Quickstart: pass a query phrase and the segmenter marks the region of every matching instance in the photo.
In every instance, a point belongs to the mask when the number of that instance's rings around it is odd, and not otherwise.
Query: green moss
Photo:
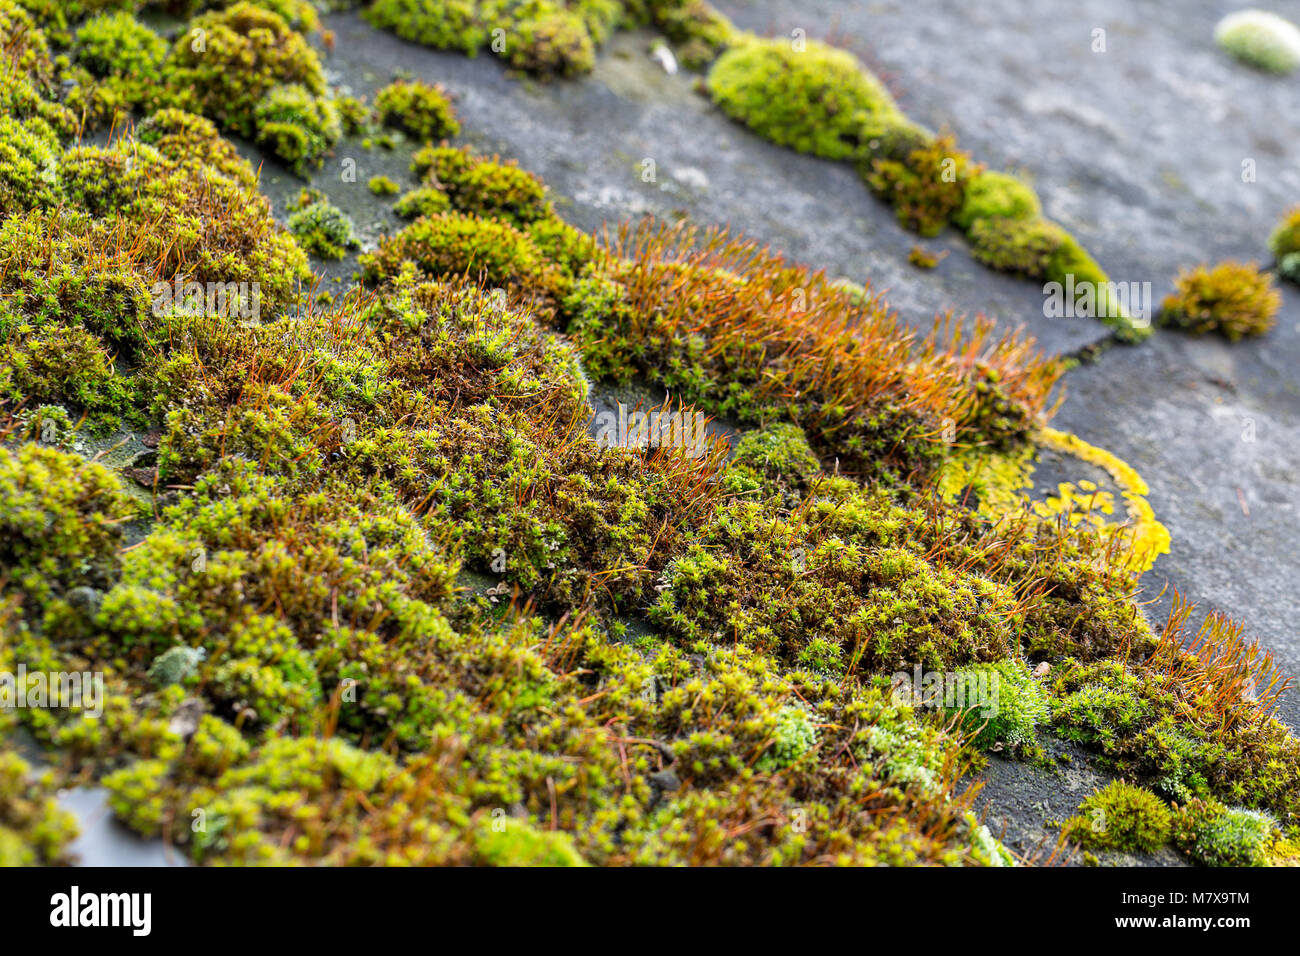
[[[1293,23],[1273,13],[1252,9],[1235,12],[1223,18],[1216,26],[1214,36],[1220,47],[1241,61],[1266,72],[1284,74],[1292,72],[1300,62],[1300,31]]]
[[[1147,853],[1156,851],[1169,841],[1173,820],[1170,810],[1158,797],[1146,790],[1120,781],[1115,781],[1084,800],[1079,807],[1080,813],[1066,822],[1061,836],[1089,849]]]
[[[746,433],[736,445],[725,482],[729,491],[738,494],[762,494],[785,493],[790,501],[796,501],[806,492],[815,476],[821,471],[821,464],[809,445],[805,432],[795,424],[778,422]]]
[[[378,175],[370,178],[368,182],[368,189],[373,195],[380,196],[389,196],[394,195],[402,190],[398,183],[387,176],[383,175]]]
[[[421,143],[458,135],[460,128],[449,100],[443,88],[416,81],[397,81],[379,90],[376,96],[375,109],[379,122],[383,125],[402,130]]]
[[[980,167],[973,166],[968,155],[955,147],[955,141],[949,136],[942,136],[912,151],[905,160],[875,159],[865,177],[870,186],[895,208],[900,224],[924,236],[935,236],[962,209],[971,177],[980,173]]]
[[[112,365],[111,356],[97,337],[83,328],[52,324],[37,329],[22,324],[13,330],[8,357],[0,361],[0,392],[15,398],[25,398],[54,403],[63,402],[92,414],[96,430],[111,430],[120,424],[116,415],[126,410],[130,390],[123,377],[118,375]]]
[[[246,187],[255,187],[257,180],[255,173],[247,161],[241,157],[232,143],[222,137],[214,124],[205,117],[173,108],[156,111],[136,127],[136,136],[140,142],[153,146],[161,156],[180,165],[195,169],[201,174],[203,167],[208,167]]]
[[[166,41],[126,11],[98,15],[85,22],[77,31],[74,53],[77,61],[99,77],[130,77],[139,81],[157,83],[159,79],[159,70],[167,50]]]
[[[748,39],[730,48],[715,62],[708,75],[707,86],[710,95],[724,112],[772,142],[831,159],[857,158],[872,138],[880,135],[889,123],[902,118],[886,88],[849,53],[809,40],[805,49],[795,51],[789,41]]]
[[[4,522],[0,558],[16,584],[38,602],[60,590],[84,583],[101,588],[116,572],[121,534],[120,524],[136,512],[109,470],[68,453],[25,443],[14,450],[0,446],[0,522]],[[67,561],[67,555],[78,555],[77,562]]]
[[[366,19],[377,28],[390,30],[403,39],[440,49],[457,50],[473,56],[488,42],[489,30],[478,18],[478,4],[470,0],[453,0],[449,2],[434,0],[377,0],[365,12]]]
[[[149,262],[150,282],[170,282],[183,268],[187,282],[257,285],[262,309],[277,309],[296,294],[296,283],[309,273],[305,257],[288,234],[276,228],[267,199],[251,188],[252,172],[228,152],[222,151],[236,178],[184,151],[185,135],[179,139],[161,143],[184,157],[177,161],[148,145],[125,137],[110,147],[83,146],[67,151],[60,166],[66,197],[95,219],[89,223],[68,216],[15,224],[7,242],[40,243],[71,263],[85,260],[118,224],[131,224],[135,246],[122,265],[132,272],[142,260]]]
[[[998,217],[976,219],[970,227],[969,234],[973,257],[996,270],[1011,272],[1038,280],[1047,276],[1055,254],[1067,240],[1067,234],[1058,225],[1036,217],[1026,219]]]
[[[288,228],[298,239],[303,248],[310,253],[328,259],[342,259],[349,250],[358,247],[360,243],[355,236],[352,222],[342,211],[328,202],[323,201],[311,204],[293,213],[288,219]]]
[[[57,138],[48,125],[37,116],[21,121],[0,114],[0,211],[9,216],[36,207],[56,204],[60,191],[57,157],[60,149]]]
[[[799,706],[788,705],[777,712],[776,727],[771,747],[765,752],[756,765],[757,769],[764,772],[778,771],[788,768],[815,748],[817,744],[817,731],[808,712]]]
[[[1263,335],[1273,327],[1282,302],[1281,295],[1273,286],[1271,276],[1260,272],[1255,265],[1235,262],[1223,262],[1211,268],[1204,266],[1180,273],[1176,283],[1176,292],[1165,299],[1160,314],[1163,323],[1197,335],[1217,332],[1232,342],[1247,336]]]
[[[69,813],[58,809],[54,794],[53,775],[48,773],[35,777],[31,768],[16,752],[0,751],[0,866],[9,867],[64,864],[68,863],[67,846],[77,834],[75,818]]]
[[[303,85],[275,86],[256,104],[253,111],[257,142],[287,162],[299,176],[322,164],[324,155],[342,135],[341,120],[333,101],[312,94]]]
[[[206,653],[204,649],[179,646],[169,649],[156,657],[148,669],[147,675],[156,685],[164,687],[181,683],[196,675]]]
[[[1300,282],[1300,206],[1288,212],[1269,237],[1269,247],[1275,258],[1279,275],[1292,281]]]
[[[592,70],[595,46],[604,40],[621,14],[619,5],[609,0],[587,0],[577,3],[542,0],[512,0],[508,3],[459,1],[439,4],[430,0],[378,0],[367,9],[366,18],[377,27],[390,30],[407,40],[442,49],[458,50],[472,56],[491,43],[493,52],[503,57],[512,67],[536,74],[572,76]]]
[[[360,260],[365,280],[373,283],[397,277],[404,263],[409,262],[431,277],[465,276],[489,286],[509,286],[542,282],[546,266],[528,236],[507,223],[456,213],[442,213],[419,219],[394,236],[382,241],[374,252],[362,254]]]
[[[524,822],[506,817],[500,817],[482,825],[476,844],[476,851],[484,864],[492,866],[531,867],[569,867],[586,865],[567,834],[542,831]]]
[[[998,740],[1031,740],[1038,713],[1019,652],[1058,661],[1056,726],[1167,792],[1249,790],[1233,803],[1294,813],[1295,740],[1262,719],[1222,736],[1186,716],[1202,711],[1141,668],[1154,640],[1131,600],[1135,581],[1098,533],[1024,515],[1002,522],[932,500],[925,483],[945,454],[937,437],[950,424],[964,440],[1022,451],[1059,370],[1017,339],[995,340],[984,325],[918,339],[866,288],[855,294],[737,239],[630,231],[606,249],[553,215],[540,182],[510,166],[442,146],[422,151],[415,170],[445,185],[450,208],[414,223],[361,260],[369,286],[295,309],[307,260],[255,191],[253,175],[204,118],[168,109],[120,143],[56,153],[63,208],[36,208],[0,222],[4,254],[30,266],[0,276],[0,329],[78,374],[48,374],[58,401],[105,396],[122,377],[124,414],[153,433],[125,469],[150,507],[141,510],[108,468],[34,445],[0,446],[0,655],[47,669],[92,668],[106,675],[104,719],[33,707],[12,718],[110,791],[114,813],[140,831],[164,836],[201,863],[422,864],[1001,864],[1010,858],[956,798],[968,750],[939,715],[892,698],[889,672],[914,666],[1008,671]],[[734,455],[601,446],[592,438],[589,375],[647,382],[745,429]],[[191,309],[183,284],[234,276],[262,283],[262,323]],[[71,445],[69,413],[29,404],[0,425]],[[612,23],[608,3],[565,8],[595,37]],[[1087,671],[1122,652],[1135,670]],[[293,214],[317,209],[323,196],[304,189]]]
[[[196,16],[176,42],[162,67],[172,105],[210,117],[225,129],[267,145],[299,172],[318,162],[321,154],[341,136],[341,123],[336,105],[327,97],[323,71],[314,49],[277,14],[241,1],[223,10]]]
[[[394,205],[394,211],[398,216],[408,219],[436,215],[447,211],[452,207],[446,193],[434,187],[418,187],[403,194]]]
[[[683,60],[692,69],[706,66],[723,50],[737,40],[737,32],[728,19],[705,0],[652,0],[646,4],[650,19],[671,41],[682,46]]]
[[[522,228],[551,216],[551,208],[546,198],[544,185],[536,176],[519,168],[515,162],[501,162],[498,158],[486,159],[474,156],[468,147],[458,149],[447,146],[430,147],[420,150],[412,160],[412,169],[427,185],[444,191],[458,212],[500,219]]]
[[[973,734],[973,745],[980,749],[990,749],[999,743],[1013,748],[1029,747],[1036,743],[1036,726],[1047,721],[1049,714],[1048,700],[1042,688],[1032,676],[1025,662],[1014,656],[989,664],[980,664],[957,674],[957,679],[963,683],[965,707],[948,708],[949,715],[959,715],[962,727]]]
[[[1269,851],[1279,835],[1277,824],[1268,814],[1257,811],[1229,808],[1214,800],[1193,800],[1176,811],[1174,827],[1174,842],[1177,847],[1198,862],[1207,866],[1264,866],[1270,862]]]
[[[1031,187],[1012,175],[981,169],[967,181],[962,206],[952,220],[962,229],[970,229],[977,221],[991,219],[1036,220],[1042,214],[1038,197]]]

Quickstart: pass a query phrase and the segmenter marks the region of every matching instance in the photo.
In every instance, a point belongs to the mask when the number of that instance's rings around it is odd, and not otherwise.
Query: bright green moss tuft
[[[1011,272],[1038,280],[1047,276],[1054,255],[1066,240],[1067,234],[1058,226],[1046,220],[1035,217],[1027,219],[1005,218],[977,218],[970,227],[969,236],[972,246],[972,255],[981,262],[997,270]]]
[[[805,433],[797,424],[780,422],[746,433],[736,445],[726,480],[728,490],[736,494],[786,493],[795,501],[807,490],[815,475],[821,471],[821,464],[809,445]]]
[[[787,705],[777,712],[775,732],[771,746],[763,755],[755,766],[758,770],[766,772],[779,771],[788,768],[815,748],[817,744],[817,730],[807,710],[796,705]]]
[[[400,217],[409,219],[435,215],[450,210],[451,204],[446,192],[434,187],[426,186],[410,190],[403,194],[394,205],[394,212]]]
[[[1217,801],[1194,799],[1176,810],[1174,826],[1174,845],[1205,866],[1263,866],[1269,863],[1269,850],[1279,833],[1276,821],[1267,813],[1241,809],[1230,809]]]
[[[1086,848],[1128,852],[1151,853],[1168,843],[1173,823],[1173,817],[1168,807],[1157,797],[1145,789],[1120,781],[1115,781],[1084,800],[1079,808],[1080,813],[1066,822],[1062,832],[1063,838],[1071,840]]]
[[[0,212],[9,215],[40,206],[48,206],[57,202],[60,190],[57,159],[60,149],[57,138],[48,125],[37,116],[22,122],[6,115],[0,115]]]
[[[1041,213],[1040,201],[1033,189],[1016,177],[1000,172],[981,169],[972,175],[966,185],[962,206],[952,220],[962,229],[969,229],[976,221],[990,219],[1031,220],[1037,219]]]
[[[1289,211],[1270,236],[1269,247],[1276,260],[1278,273],[1283,277],[1294,282],[1300,282],[1300,206]]]
[[[175,43],[162,69],[172,105],[210,117],[225,129],[266,144],[299,172],[318,162],[321,154],[341,136],[341,123],[336,106],[326,95],[326,85],[317,53],[278,14],[241,1],[224,10],[209,12],[194,19]]]
[[[432,277],[451,277],[464,276],[489,286],[533,285],[544,281],[546,266],[528,236],[507,223],[449,212],[421,218],[393,236],[384,240],[374,252],[363,254],[360,259],[364,280],[373,283],[397,277],[406,262]]]
[[[1215,26],[1214,37],[1220,47],[1241,61],[1266,72],[1285,74],[1292,72],[1300,63],[1300,30],[1291,22],[1273,13],[1254,9],[1235,12],[1226,16]]]
[[[202,167],[208,167],[250,189],[256,186],[257,180],[255,172],[232,144],[222,136],[211,120],[199,115],[172,108],[156,111],[136,127],[136,135],[139,141],[153,146],[164,158],[202,173]]]
[[[567,834],[543,831],[525,822],[503,816],[496,816],[481,824],[475,848],[484,864],[492,866],[531,867],[580,867],[586,865]]]
[[[478,18],[478,4],[472,0],[377,0],[365,12],[366,19],[377,28],[390,30],[403,39],[440,49],[456,50],[474,56],[489,38],[489,30]]]
[[[0,560],[15,580],[32,598],[40,600],[57,590],[84,582],[101,587],[115,575],[121,538],[120,523],[136,513],[114,476],[100,465],[88,463],[74,455],[25,443],[16,449],[0,448]],[[76,563],[66,560],[72,554],[80,556]]]
[[[258,142],[286,161],[297,174],[303,175],[310,169],[321,165],[325,153],[342,135],[341,120],[333,101],[313,95],[303,85],[275,86],[256,104],[253,112]]]
[[[375,109],[379,122],[386,126],[402,130],[421,143],[458,135],[460,128],[449,100],[443,88],[416,81],[397,81],[381,89],[376,96]]]
[[[430,0],[377,0],[366,10],[366,18],[376,27],[393,30],[400,37],[435,48],[457,50],[472,56],[488,45],[512,67],[534,74],[571,76],[591,71],[596,45],[606,39],[621,14],[620,6],[610,0],[585,0],[576,3],[559,0],[522,0],[505,3],[459,0],[447,4]]]
[[[706,80],[709,93],[723,111],[770,141],[830,159],[845,159],[859,156],[871,138],[879,136],[889,124],[902,118],[889,93],[851,54],[810,40],[805,49],[796,51],[788,40],[746,39],[727,50],[713,65]]]
[[[538,177],[520,168],[513,161],[503,162],[496,157],[489,159],[475,156],[468,147],[456,148],[444,145],[426,147],[414,155],[411,168],[428,185],[444,191],[458,212],[500,219],[522,228],[552,215],[543,184]]]
[[[77,31],[74,53],[77,61],[99,77],[127,77],[146,82],[158,83],[159,70],[167,50],[166,40],[137,20],[128,11],[100,14],[85,22]]]
[[[1282,302],[1281,295],[1273,286],[1272,278],[1252,264],[1225,261],[1211,268],[1203,265],[1180,274],[1176,281],[1176,292],[1165,299],[1160,314],[1163,323],[1197,335],[1218,332],[1230,341],[1237,341],[1246,336],[1262,335],[1273,327]]]
[[[72,815],[58,808],[54,795],[53,775],[46,773],[33,780],[32,769],[18,754],[7,750],[0,751],[0,867],[17,867],[65,864],[69,862],[65,849],[77,834],[76,820]]]
[[[949,715],[959,715],[963,728],[974,734],[973,745],[980,749],[990,749],[999,743],[1013,748],[1026,747],[1036,742],[1036,727],[1047,720],[1049,713],[1047,696],[1032,675],[1024,661],[1014,656],[989,664],[981,664],[957,673],[964,699],[964,706],[948,707]]]
[[[397,182],[385,175],[379,175],[370,178],[368,182],[368,189],[373,195],[380,196],[389,196],[394,195],[401,191],[401,188]]]

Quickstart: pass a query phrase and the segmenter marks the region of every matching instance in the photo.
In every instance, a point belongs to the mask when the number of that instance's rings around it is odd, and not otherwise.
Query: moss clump
[[[126,410],[130,390],[124,378],[115,372],[111,356],[98,337],[83,328],[54,323],[37,328],[22,323],[11,334],[10,353],[0,364],[0,393],[18,399],[68,403],[76,409],[91,414],[95,430],[110,430],[121,424],[116,415]]]
[[[29,765],[15,753],[0,750],[0,867],[12,867],[67,864],[66,846],[77,835],[76,819],[69,813],[58,809],[53,793],[55,788],[52,774],[47,773],[35,779]]]
[[[592,70],[595,46],[603,42],[622,13],[620,5],[612,0],[585,0],[579,3],[544,0],[502,3],[467,0],[441,4],[430,0],[377,0],[366,10],[366,18],[377,27],[391,30],[402,38],[437,48],[458,50],[472,56],[491,42],[494,53],[503,57],[511,66],[534,74],[571,76]]]
[[[807,710],[794,705],[788,705],[778,711],[775,731],[770,749],[765,752],[756,765],[760,771],[773,772],[788,768],[815,748],[818,741],[817,730]]]
[[[1015,176],[995,171],[980,169],[971,176],[966,184],[962,205],[953,218],[954,223],[963,229],[970,229],[977,221],[993,219],[1035,220],[1041,215],[1041,205],[1034,190]]]
[[[390,30],[403,39],[440,49],[456,50],[474,56],[489,38],[488,28],[478,19],[478,4],[471,0],[456,0],[444,3],[433,0],[377,0],[365,12],[366,19],[377,28]]]
[[[451,203],[446,193],[440,189],[426,186],[410,190],[403,194],[394,205],[394,211],[398,216],[408,219],[439,214],[450,210]]]
[[[148,145],[127,137],[108,147],[82,146],[65,152],[60,168],[66,198],[92,217],[90,221],[69,216],[35,219],[13,224],[7,241],[43,247],[68,265],[89,259],[113,231],[130,225],[135,246],[123,248],[121,268],[147,275],[161,312],[179,296],[166,294],[158,282],[172,283],[179,277],[211,288],[243,285],[249,296],[255,283],[261,309],[276,309],[296,295],[296,283],[309,274],[306,258],[290,236],[278,228],[271,215],[269,201],[255,190],[253,172],[227,150],[213,145],[209,153],[225,157],[223,167],[209,165],[183,147],[186,141],[202,140],[203,128],[191,125],[185,133],[160,134],[160,143],[183,157],[177,160]]]
[[[1185,652],[1183,619],[1175,618],[1156,643],[1127,666],[1113,660],[1087,664],[1070,659],[1055,670],[1053,724],[1062,736],[1088,745],[1100,753],[1103,766],[1149,782],[1153,790],[1179,803],[1209,796],[1247,808],[1266,810],[1288,820],[1300,804],[1300,779],[1287,769],[1300,755],[1300,745],[1269,712],[1269,704],[1250,696],[1250,686],[1269,687],[1276,672],[1267,657],[1241,669],[1215,667],[1215,659],[1236,660],[1248,652],[1239,628],[1215,614],[1207,617],[1197,638],[1203,643],[1200,657]],[[1198,713],[1190,722],[1179,714]]]
[[[997,270],[1011,272],[1031,278],[1043,278],[1047,276],[1055,253],[1066,241],[1067,235],[1059,226],[1037,217],[1026,220],[999,217],[975,219],[968,234],[972,245],[972,255],[979,261]]]
[[[927,237],[936,235],[963,207],[969,179],[980,172],[980,167],[973,166],[968,155],[956,147],[952,136],[942,136],[912,151],[905,160],[875,159],[865,177],[870,187],[894,206],[900,223],[905,227]]]
[[[222,137],[214,124],[205,117],[173,108],[156,111],[135,128],[138,141],[153,146],[160,155],[173,162],[194,169],[201,174],[205,166],[250,189],[256,186],[257,178],[249,163],[241,157],[232,143]]]
[[[143,81],[157,83],[159,79],[159,70],[168,49],[164,39],[125,11],[98,15],[85,22],[77,31],[74,53],[78,62],[99,77],[131,77]]]
[[[963,728],[974,734],[973,745],[980,749],[989,749],[999,744],[1014,748],[1027,747],[1036,742],[1036,727],[1049,717],[1048,699],[1043,689],[1031,674],[1024,661],[1014,656],[989,664],[981,664],[956,675],[964,691],[965,706],[947,708],[950,715],[959,715]]]
[[[800,427],[792,423],[778,422],[766,427],[747,432],[736,445],[726,479],[728,490],[735,494],[784,493],[792,500],[798,500],[808,489],[815,475],[821,471],[821,463],[810,447],[806,435]]]
[[[373,195],[380,196],[389,196],[394,195],[402,190],[398,183],[389,177],[384,175],[378,175],[370,178],[368,182],[368,189]]]
[[[65,74],[65,81],[73,83],[66,97],[67,104],[85,115],[88,125],[121,124],[133,110],[149,108],[160,99],[161,67],[169,46],[164,39],[139,21],[128,10],[99,14],[88,20],[78,29],[73,49],[76,65]]]
[[[1300,206],[1289,211],[1269,237],[1269,247],[1275,258],[1279,275],[1294,282],[1300,282]]]
[[[342,128],[337,109],[332,101],[312,94],[307,88],[299,85],[275,86],[255,105],[253,113],[257,129],[256,140],[289,164],[296,173],[303,175],[310,169],[321,165],[325,152],[341,138]]]
[[[1267,813],[1241,809],[1230,809],[1214,799],[1194,799],[1176,810],[1173,834],[1174,843],[1179,849],[1197,862],[1207,866],[1262,866],[1270,863],[1270,850],[1280,835],[1275,820]]]
[[[772,142],[833,160],[859,157],[868,142],[902,118],[887,89],[850,54],[811,40],[798,52],[785,40],[746,39],[727,50],[713,65],[706,80],[709,93],[723,111]]]
[[[397,81],[381,89],[376,96],[375,109],[379,122],[385,126],[401,130],[421,142],[456,136],[460,131],[451,103],[442,87],[430,85],[419,81]]]
[[[303,37],[275,13],[242,1],[226,9],[197,16],[175,43],[163,66],[163,78],[174,106],[210,117],[225,129],[266,144],[299,172],[318,161],[321,154],[341,136],[341,123],[336,105],[326,96],[326,86],[319,58]]]
[[[0,211],[8,215],[57,202],[60,190],[58,171],[59,144],[56,135],[39,116],[20,121],[6,115],[0,115]]]
[[[706,67],[723,50],[737,40],[738,34],[730,21],[705,0],[653,0],[647,4],[650,20],[675,44],[680,46],[680,58],[691,69]]]
[[[443,145],[420,150],[413,158],[412,169],[427,185],[444,191],[456,210],[463,213],[500,219],[521,228],[552,216],[551,206],[546,198],[545,187],[538,177],[522,169],[513,161],[503,162],[495,156],[490,159],[475,156],[467,146],[459,149]]]
[[[1281,305],[1281,295],[1273,286],[1271,276],[1261,272],[1254,264],[1223,262],[1211,268],[1203,265],[1181,273],[1176,281],[1176,292],[1165,299],[1160,314],[1163,323],[1197,335],[1217,332],[1232,342],[1247,336],[1262,335],[1272,328]]]
[[[1293,23],[1273,13],[1251,9],[1236,12],[1226,16],[1215,26],[1214,37],[1220,47],[1239,60],[1261,70],[1279,74],[1291,73],[1300,63],[1300,31]]]
[[[115,575],[121,538],[120,524],[136,512],[107,469],[64,452],[27,444],[15,450],[0,446],[0,521],[3,527],[0,560],[21,587],[36,598],[80,583],[100,588]],[[65,559],[70,553],[80,556],[75,565]]]
[[[567,834],[541,831],[525,822],[505,817],[501,817],[483,824],[475,846],[483,864],[492,866],[529,867],[535,866],[552,867],[578,867],[586,865]]]
[[[1121,781],[1115,781],[1084,800],[1079,807],[1080,813],[1066,822],[1061,836],[1086,848],[1126,852],[1151,853],[1168,843],[1173,824],[1173,816],[1167,806],[1150,791]]]
[[[396,277],[408,261],[430,276],[465,276],[488,286],[521,287],[545,284],[546,265],[527,235],[505,222],[449,212],[420,218],[394,236],[383,240],[374,252],[363,254],[360,259],[364,279],[372,284]]]

